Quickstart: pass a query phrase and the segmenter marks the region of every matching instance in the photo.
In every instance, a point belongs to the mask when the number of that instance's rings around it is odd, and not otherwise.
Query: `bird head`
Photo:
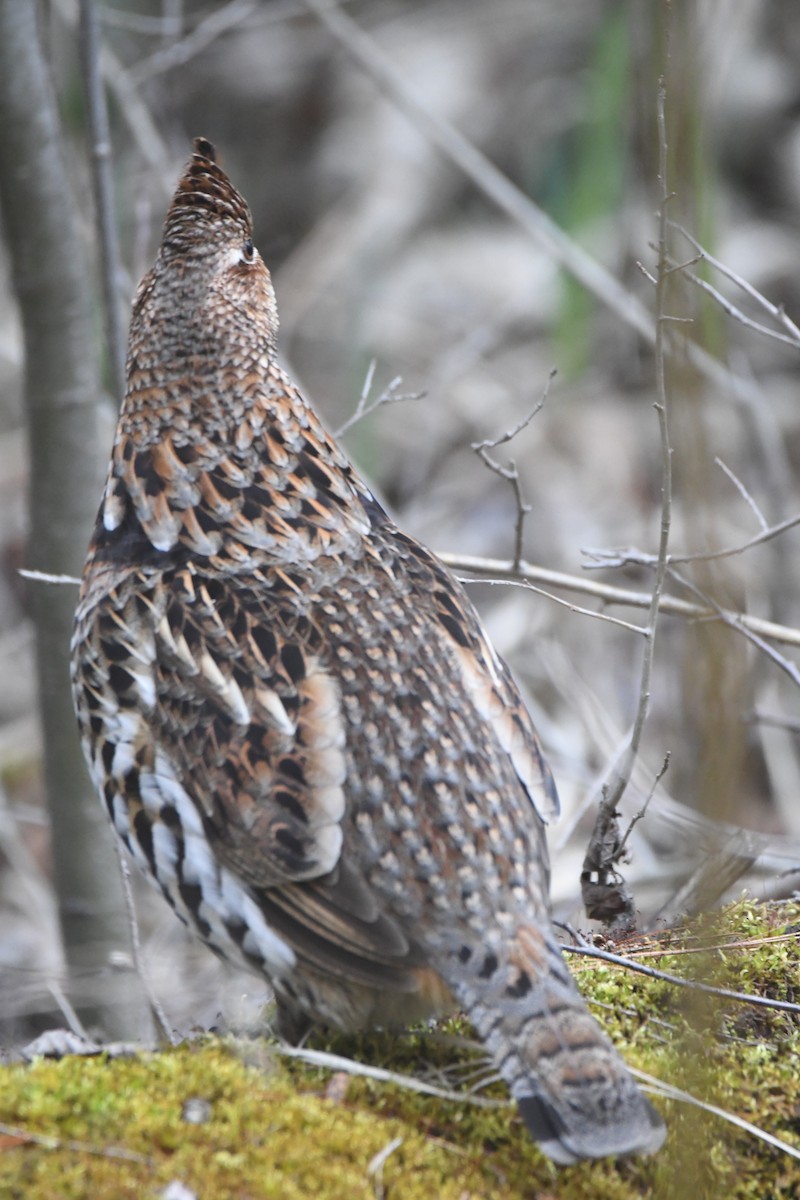
[[[150,310],[150,318],[161,317],[185,343],[190,328],[203,329],[205,344],[209,333],[217,332],[231,341],[250,342],[253,348],[274,347],[278,323],[276,303],[270,275],[253,242],[253,225],[250,209],[217,162],[215,147],[205,138],[195,138],[191,158],[177,186],[165,222],[162,239],[154,270],[143,281],[134,307],[134,326],[141,309]]]

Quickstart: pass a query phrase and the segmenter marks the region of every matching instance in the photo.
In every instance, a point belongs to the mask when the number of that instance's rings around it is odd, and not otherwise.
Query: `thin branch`
[[[586,608],[572,603],[554,594],[527,581],[504,578],[478,577],[472,578],[461,576],[461,583],[481,583],[498,586],[517,587],[542,596],[566,608],[573,613],[612,624],[639,635],[645,635],[648,630],[644,627],[612,616],[606,613]]]
[[[403,1144],[404,1138],[397,1136],[389,1141],[380,1151],[373,1156],[366,1168],[366,1174],[373,1182],[376,1200],[385,1200],[386,1194],[383,1181],[383,1168],[389,1156]]]
[[[669,560],[670,565],[677,563],[686,563],[694,561],[710,561],[740,554],[751,548],[762,544],[771,540],[790,529],[800,524],[800,513],[782,521],[770,527],[739,545],[712,552],[701,552],[684,555],[670,555]]]
[[[545,384],[542,394],[529,413],[519,421],[517,425],[494,439],[487,439],[471,444],[471,449],[476,452],[487,467],[498,476],[510,483],[514,495],[516,510],[513,565],[516,569],[522,560],[524,525],[525,517],[532,511],[531,506],[524,501],[519,474],[514,460],[509,460],[505,468],[489,455],[488,451],[510,442],[527,427],[543,407],[548,396],[551,383],[557,372],[552,368]]]
[[[335,430],[334,437],[339,438],[353,426],[372,413],[381,406],[394,403],[419,400],[425,398],[427,393],[423,392],[415,393],[402,393],[398,390],[403,381],[401,377],[395,377],[383,390],[378,396],[370,400],[369,395],[372,388],[376,366],[376,360],[372,359],[368,367],[361,393],[355,410],[347,420]]]
[[[115,400],[120,404],[125,390],[125,338],[120,299],[121,260],[114,214],[110,132],[100,69],[99,32],[94,0],[80,0],[79,40],[84,86],[92,146],[91,167],[99,239],[107,350]]]
[[[631,819],[619,847],[619,853],[620,859],[624,853],[626,845],[633,829],[638,822],[645,817],[649,805],[659,784],[664,777],[669,767],[672,752],[667,751],[662,766],[654,778],[652,785],[641,808]]]
[[[324,1051],[318,1051],[279,1043],[272,1048],[281,1056],[300,1060],[314,1066],[336,1071],[341,1071],[387,1083],[406,1089],[450,1101],[461,1102],[484,1108],[501,1108],[508,1107],[509,1102],[476,1095],[472,1090],[458,1091],[440,1088],[420,1079],[363,1063]]]
[[[795,349],[800,349],[800,337],[780,332],[772,329],[749,317],[744,313],[711,284],[701,278],[693,271],[685,270],[684,274],[696,287],[710,296],[726,314],[743,326],[751,330]],[[679,270],[682,268],[676,265],[672,270]]]
[[[667,296],[667,208],[671,198],[667,183],[666,88],[663,75],[659,80],[657,96],[657,120],[659,140],[659,182],[661,189],[658,217],[658,265],[655,308],[656,313],[655,367],[657,399],[655,406],[658,418],[662,463],[662,498],[659,543],[654,582],[647,620],[647,633],[643,650],[638,703],[628,751],[617,773],[617,778],[600,807],[614,813],[628,784],[633,764],[637,756],[649,710],[656,635],[661,600],[667,575],[668,548],[671,525],[672,495],[672,451],[670,442],[665,365],[664,320]],[[669,59],[668,30],[665,59]]]
[[[410,120],[414,127],[442,152],[485,195],[519,224],[577,279],[650,342],[654,341],[653,322],[645,306],[625,289],[616,278],[588,254],[518,188],[484,155],[448,122],[426,108],[374,40],[332,0],[305,0],[306,4],[349,56],[356,60],[374,83]]]
[[[623,838],[620,833],[618,805],[629,784],[649,712],[657,626],[667,572],[667,562],[672,510],[672,451],[670,443],[665,365],[665,321],[668,277],[667,268],[667,207],[671,197],[667,189],[666,87],[663,74],[659,79],[657,97],[657,121],[659,140],[659,182],[661,190],[658,214],[658,261],[655,308],[656,319],[655,366],[657,400],[654,406],[658,419],[661,454],[662,497],[659,544],[653,587],[649,605],[641,663],[638,699],[629,743],[620,761],[613,764],[609,773],[610,784],[603,787],[595,819],[581,867],[580,882],[582,901],[587,915],[614,928],[628,928],[635,923],[634,899],[617,867],[623,858],[625,842],[635,821],[644,815],[649,798]],[[669,27],[667,23],[665,61],[669,63]]]
[[[597,598],[601,603],[641,609],[647,609],[651,602],[651,594],[622,588],[555,571],[523,561],[516,568],[510,561],[455,554],[443,551],[436,554],[439,559],[466,582],[486,582],[496,585],[521,586],[569,608],[576,613],[605,620],[641,635],[646,633],[645,627],[620,620],[609,615],[572,605],[535,584],[541,583]],[[719,620],[744,635],[749,631],[760,637],[783,644],[800,647],[800,630],[736,611],[697,604],[665,593],[661,599],[660,610],[663,614],[694,621]],[[21,568],[17,573],[26,579],[52,585],[80,586],[80,579],[74,576],[53,574]],[[644,561],[633,557],[632,562]]]
[[[34,581],[50,584],[61,585],[80,586],[81,581],[79,577],[65,574],[55,574],[24,568],[20,568],[17,573],[22,577]]]
[[[755,516],[761,528],[762,534],[768,531],[769,525],[754,498],[744,484],[719,456],[715,456],[714,462],[725,474],[732,483]]]
[[[630,1067],[631,1073],[645,1085],[644,1089],[656,1095],[689,1104],[738,1127],[795,1159],[800,1159],[800,1150],[735,1114],[695,1097],[681,1089],[666,1083],[634,1067]]]
[[[800,524],[800,514],[795,514],[774,525],[768,527],[742,543],[715,551],[704,551],[687,554],[668,554],[667,559],[668,565],[711,561],[741,554],[748,550],[771,540],[790,529]],[[610,550],[587,548],[581,552],[594,561],[586,564],[586,569],[617,568],[631,565],[654,566],[657,562],[657,556],[632,548]]]
[[[796,733],[800,732],[800,721],[796,718],[790,718],[778,713],[773,713],[757,709],[746,715],[745,720],[749,723],[787,730]]]
[[[742,635],[770,658],[792,681],[796,686],[800,688],[800,669],[755,632],[739,623],[734,615],[728,615],[714,599],[671,567],[670,574],[683,586],[714,608],[720,620],[730,627],[738,630]]]
[[[436,556],[455,573],[473,575],[478,577],[493,576],[496,583],[504,580],[512,584],[526,581],[543,584],[597,598],[601,603],[644,609],[649,609],[652,594],[601,583],[545,568],[523,561],[516,570],[508,560],[490,559],[441,551]],[[689,620],[720,620],[734,629],[752,631],[760,636],[783,644],[800,646],[800,630],[747,614],[698,604],[665,593],[661,598],[660,607],[661,613]],[[622,561],[651,566],[652,556],[635,557],[637,552],[631,552],[632,556]]]
[[[705,954],[720,951],[726,954],[733,950],[757,949],[768,945],[797,943],[797,932],[778,934],[711,942],[698,945],[669,947],[667,950],[662,947],[647,949],[643,948],[630,951],[637,961],[646,958],[662,958],[667,955],[672,958]]]
[[[48,990],[58,1006],[72,1033],[87,1042],[91,1040],[84,1026],[74,1008],[57,980],[50,980],[47,985]]]
[[[119,864],[123,895],[128,920],[134,968],[144,992],[154,1020],[168,1043],[174,1046],[179,1042],[170,1025],[163,1007],[151,986],[143,961],[138,921],[130,878],[130,869],[120,840],[115,837],[114,842]]]
[[[771,316],[786,329],[794,346],[800,345],[800,328],[787,315],[782,306],[776,306],[750,283],[708,252],[682,225],[670,219],[669,225],[683,236],[698,252],[703,259],[743,291]]]
[[[643,964],[634,959],[618,955],[587,944],[582,940],[579,946],[560,944],[561,950],[570,955],[583,955],[610,963],[676,986],[759,1007],[796,1014],[800,1014],[800,1004],[773,999],[762,996],[730,990],[696,980],[687,979]],[[668,957],[669,951],[664,951],[664,955]]]

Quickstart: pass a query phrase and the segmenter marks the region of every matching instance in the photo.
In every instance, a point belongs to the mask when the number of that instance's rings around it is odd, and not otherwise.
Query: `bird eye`
[[[248,238],[244,242],[242,246],[241,255],[243,261],[250,263],[254,258],[254,246],[252,240]]]

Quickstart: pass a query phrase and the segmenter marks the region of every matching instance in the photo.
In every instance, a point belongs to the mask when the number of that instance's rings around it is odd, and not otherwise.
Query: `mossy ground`
[[[530,1142],[512,1107],[486,1109],[434,1098],[358,1077],[331,1089],[329,1073],[277,1057],[269,1042],[207,1039],[125,1059],[77,1058],[0,1069],[0,1197],[33,1199],[157,1197],[172,1180],[179,1180],[202,1200],[400,1198],[574,1200],[631,1200],[638,1197],[762,1200],[800,1195],[800,1163],[713,1116],[681,1103],[657,1100],[671,1131],[664,1149],[650,1160],[594,1163],[556,1170]],[[749,1120],[793,1145],[800,1146],[800,1024],[794,1016],[705,996],[593,960],[571,960],[582,987],[631,1064]],[[792,1000],[800,995],[800,905],[764,906],[745,901],[654,943],[646,962],[676,974],[693,975],[729,988]],[[456,1020],[437,1032],[328,1041],[324,1047],[408,1074],[426,1074],[444,1086],[471,1057]],[[187,1121],[187,1101],[204,1100],[202,1123]],[[402,1139],[377,1172],[369,1165],[394,1139]],[[29,1138],[46,1135],[56,1141],[49,1147]],[[481,1094],[504,1095],[501,1086]]]

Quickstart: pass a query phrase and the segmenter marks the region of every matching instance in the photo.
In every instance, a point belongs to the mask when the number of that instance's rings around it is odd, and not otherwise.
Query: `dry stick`
[[[516,571],[510,561],[463,555],[443,551],[436,554],[451,570],[460,573],[468,573],[483,578],[486,574],[511,583],[527,582],[540,583],[594,597],[603,603],[645,609],[651,605],[651,594],[600,583],[535,565],[523,561]],[[692,620],[722,620],[733,628],[750,630],[761,636],[784,644],[800,646],[800,630],[753,616],[729,610],[716,611],[712,606],[705,606],[667,594],[661,596],[660,613]],[[653,556],[646,556],[631,550],[630,555],[598,566],[631,564],[653,566]]]
[[[624,838],[620,837],[618,825],[618,805],[629,783],[638,754],[650,706],[651,686],[660,603],[666,578],[672,503],[672,473],[665,368],[666,291],[669,271],[667,241],[667,207],[671,197],[667,189],[667,146],[665,113],[666,87],[663,75],[659,78],[657,96],[657,120],[659,139],[659,183],[661,190],[658,213],[658,262],[655,299],[656,334],[654,352],[657,400],[654,406],[658,417],[662,462],[662,497],[659,544],[654,583],[649,606],[642,655],[639,694],[630,740],[620,763],[611,766],[608,783],[604,788],[582,865],[580,879],[583,904],[588,916],[613,926],[634,924],[635,918],[633,897],[615,867],[622,858],[630,826]],[[669,63],[669,29],[667,25],[665,61]],[[655,791],[656,779],[650,795]]]
[[[669,554],[666,559],[669,565],[700,561],[707,562],[741,554],[754,547],[770,541],[790,529],[800,524],[800,514],[795,514],[774,525],[768,527],[744,542],[715,551],[704,551],[687,554]],[[657,557],[634,548],[618,549],[611,550],[590,548],[582,550],[583,554],[593,560],[585,565],[587,569],[617,568],[632,565],[653,566],[657,561]]]
[[[638,705],[628,750],[617,773],[617,778],[599,807],[609,816],[613,815],[627,786],[634,761],[637,757],[650,703],[650,689],[654,658],[656,629],[667,572],[667,556],[671,524],[672,494],[672,452],[670,444],[665,371],[665,311],[667,276],[667,207],[671,197],[667,189],[667,149],[665,111],[666,92],[664,75],[659,78],[657,98],[657,117],[659,140],[659,182],[661,189],[658,218],[658,266],[655,309],[656,315],[655,364],[657,400],[654,406],[657,412],[662,456],[662,499],[659,544],[654,583],[648,612],[647,629],[643,651]],[[669,57],[669,42],[665,54]]]
[[[740,627],[734,618],[728,617],[714,599],[671,567],[670,574],[681,584],[714,608],[721,620],[732,628],[738,628],[742,635],[770,658],[792,681],[796,686],[800,687],[800,668],[788,659],[750,629]]]
[[[624,853],[626,845],[635,825],[646,816],[647,810],[659,784],[669,768],[671,753],[667,750],[662,766],[654,778],[645,800],[640,810],[636,812],[630,820],[626,831],[619,846],[618,853],[620,860]]]
[[[382,406],[399,402],[416,401],[423,399],[427,395],[424,391],[416,393],[402,393],[398,390],[402,382],[402,377],[398,376],[393,379],[378,396],[370,400],[370,396],[376,368],[376,359],[372,358],[369,364],[356,408],[349,418],[334,431],[334,437],[339,438],[353,426]]]
[[[571,612],[618,626],[636,634],[644,635],[648,632],[645,627],[609,615],[605,613],[577,605],[527,581],[523,580],[486,577],[477,577],[472,578],[462,575],[459,580],[466,584],[479,582],[490,585],[512,587],[517,587],[542,596],[566,608]]]
[[[125,387],[125,349],[120,297],[121,262],[114,213],[111,168],[111,148],[108,118],[99,65],[99,39],[96,13],[93,0],[80,0],[80,50],[85,94],[92,141],[91,167],[100,250],[107,350],[116,402],[121,402]]]
[[[693,271],[685,270],[684,274],[697,288],[709,295],[726,314],[745,327],[755,332],[786,345],[790,346],[796,350],[800,348],[800,343],[797,336],[783,333],[772,329],[749,317],[730,301],[716,288],[708,282],[702,279]],[[671,269],[675,270],[682,270],[689,264],[678,264]]]
[[[762,535],[769,531],[769,524],[754,498],[732,469],[717,455],[714,459],[714,463],[720,468],[732,483],[742,498],[754,514],[760,526]]]
[[[560,943],[560,947],[563,952],[574,955],[584,955],[602,960],[668,983],[677,986],[760,1007],[800,1014],[800,1004],[773,999],[762,996],[734,991],[698,981],[684,978],[643,964],[638,961],[582,943],[579,947]],[[664,951],[665,957],[670,951]]]
[[[313,1050],[281,1043],[272,1048],[278,1055],[299,1060],[326,1069],[337,1070],[391,1084],[424,1094],[451,1101],[458,1101],[484,1108],[508,1108],[508,1101],[479,1096],[469,1091],[462,1092],[438,1087],[420,1079],[367,1064],[325,1051]]]
[[[476,452],[488,468],[511,485],[516,508],[513,567],[518,568],[522,558],[524,526],[525,517],[532,511],[531,506],[524,501],[518,469],[513,459],[504,467],[489,455],[488,451],[510,442],[527,427],[543,407],[547,399],[556,370],[551,368],[541,396],[527,415],[512,428],[494,439],[487,439],[471,444],[471,449]]]
[[[782,306],[773,305],[762,293],[746,280],[713,256],[678,222],[670,220],[668,225],[682,234],[698,252],[700,258],[708,263],[737,286],[786,329],[794,346],[800,346],[800,328],[787,315]]]
[[[428,110],[420,101],[374,40],[334,2],[327,0],[305,0],[306,5],[352,58],[356,60],[376,85],[410,120],[412,124],[474,183],[476,187],[524,229],[593,294],[651,343],[655,340],[653,322],[645,306],[624,288],[617,279],[578,245],[542,210],[517,187],[483,154],[448,122]]]
[[[119,839],[115,835],[114,844],[117,852],[126,910],[128,917],[133,961],[135,970],[146,997],[154,1020],[169,1044],[177,1045],[179,1040],[174,1034],[161,1004],[151,986],[143,961],[138,922],[131,883],[129,866]]]
[[[634,1067],[630,1067],[631,1073],[644,1084],[644,1089],[655,1095],[689,1104],[730,1123],[788,1155],[796,1159],[800,1159],[800,1150],[758,1126],[733,1113],[697,1098],[681,1089],[660,1080]]]

